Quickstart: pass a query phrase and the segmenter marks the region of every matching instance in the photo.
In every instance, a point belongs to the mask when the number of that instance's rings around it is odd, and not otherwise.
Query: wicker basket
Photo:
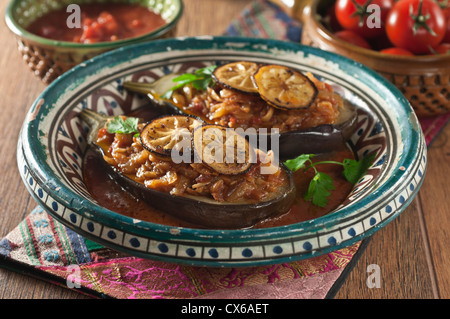
[[[34,74],[40,78],[44,83],[49,84],[59,76],[80,63],[104,52],[114,49],[114,47],[79,50],[67,49],[52,46],[28,40],[22,37],[17,37],[18,49],[27,65]],[[159,38],[174,36],[176,29],[173,28]]]
[[[17,39],[18,45],[18,49],[27,65],[34,74],[40,78],[41,78],[44,83],[48,84],[57,78],[57,77],[76,65],[107,50],[100,50],[90,51],[83,54],[79,54],[72,50],[64,50],[56,49],[50,46],[46,46],[40,43],[34,43],[19,37]]]
[[[166,25],[145,35],[134,38],[115,41],[90,44],[73,43],[69,42],[55,41],[37,36],[26,31],[26,26],[36,19],[50,10],[49,8],[57,9],[67,5],[67,1],[63,0],[12,0],[9,5],[6,12],[6,21],[8,26],[15,35],[18,43],[18,49],[30,70],[34,72],[44,83],[49,84],[59,76],[71,68],[101,53],[127,45],[162,38],[171,37],[175,35],[177,24],[183,12],[183,2],[180,0],[158,0],[150,1],[142,0],[132,1],[132,3],[141,3],[141,5],[147,5],[163,16],[168,22]],[[75,2],[85,3],[94,2],[90,0],[74,1]],[[119,2],[130,2],[125,0]]]
[[[352,45],[334,37],[321,21],[328,10],[335,0],[312,0],[304,9],[302,18],[304,25],[302,36],[302,43],[340,54],[366,65],[381,74],[394,84],[405,96],[410,102],[417,115],[421,117],[426,117],[438,115],[450,112],[450,54],[419,56],[399,56],[384,54]]]

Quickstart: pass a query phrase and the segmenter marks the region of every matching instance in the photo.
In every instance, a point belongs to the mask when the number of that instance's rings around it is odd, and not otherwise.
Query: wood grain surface
[[[419,194],[403,214],[373,236],[365,250],[333,298],[340,299],[385,298],[396,299],[419,299],[450,298],[450,249],[446,244],[449,237],[447,228],[450,224],[449,188],[447,174],[450,170],[450,126],[447,126],[435,140],[429,149],[429,164],[424,183]],[[43,83],[31,73],[18,53],[13,35],[2,20],[0,31],[0,86],[1,90],[0,107],[1,111],[0,122],[0,154],[1,158],[0,173],[0,238],[12,230],[36,205],[26,190],[20,178],[16,162],[16,148],[19,131],[28,109],[45,87]],[[230,21],[252,0],[185,0],[185,10],[177,31],[179,36],[208,35],[222,35]],[[82,294],[4,269],[0,269],[0,299],[49,299],[88,298]],[[380,271],[379,287],[369,288],[367,281],[372,265],[376,265]],[[0,1],[0,13],[3,18],[8,1]]]

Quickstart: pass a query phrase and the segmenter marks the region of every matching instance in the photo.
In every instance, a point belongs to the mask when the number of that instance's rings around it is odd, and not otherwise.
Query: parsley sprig
[[[170,99],[173,92],[178,89],[186,85],[190,84],[196,89],[203,91],[207,89],[213,82],[212,75],[217,65],[214,65],[199,69],[192,73],[186,73],[179,76],[171,80],[177,84],[161,96],[163,97],[161,98]]]
[[[139,122],[138,118],[131,117],[127,117],[124,121],[123,117],[117,116],[113,118],[115,119],[110,120],[107,124],[107,129],[108,133],[130,134],[135,134],[135,136],[139,136],[139,131],[137,127]]]
[[[328,202],[328,198],[331,194],[330,191],[335,189],[335,188],[332,178],[328,175],[317,170],[316,166],[322,164],[334,164],[343,166],[343,174],[347,181],[355,185],[359,179],[365,174],[374,161],[375,155],[373,154],[369,156],[365,157],[360,160],[349,159],[345,159],[341,162],[333,161],[325,161],[313,162],[311,159],[317,155],[314,154],[303,154],[294,159],[288,160],[284,163],[288,168],[294,172],[300,169],[304,169],[305,171],[311,168],[315,171],[315,175],[311,180],[308,188],[303,198],[308,201],[312,201],[313,204],[324,208]]]

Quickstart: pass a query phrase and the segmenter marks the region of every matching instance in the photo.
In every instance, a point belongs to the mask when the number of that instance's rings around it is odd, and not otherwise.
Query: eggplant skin
[[[301,130],[283,132],[278,134],[268,134],[262,137],[260,132],[257,141],[264,137],[267,142],[263,145],[267,145],[266,149],[260,145],[255,146],[265,151],[272,150],[271,146],[277,144],[276,141],[272,143],[273,138],[278,139],[278,150],[273,150],[278,156],[280,162],[295,158],[303,154],[321,154],[348,149],[347,141],[351,138],[357,127],[357,116],[356,111],[349,106],[347,106],[346,114],[339,119],[338,123],[332,124],[323,124],[313,127]]]
[[[287,175],[287,182],[285,186],[277,189],[277,193],[272,196],[265,201],[256,203],[238,204],[223,202],[219,202],[206,197],[196,196],[178,196],[146,187],[145,185],[134,180],[121,172],[115,167],[107,163],[103,158],[105,154],[101,146],[97,144],[93,138],[89,138],[89,145],[97,156],[101,157],[101,162],[106,173],[127,191],[138,199],[147,202],[154,208],[185,221],[204,228],[217,229],[238,229],[247,228],[254,225],[259,221],[278,214],[286,213],[292,206],[296,198],[296,189],[293,174],[284,164],[280,163],[280,167]],[[91,129],[88,135],[92,137],[97,136],[99,127],[106,122],[105,117],[93,111],[86,110],[81,114],[81,118],[89,124]]]
[[[268,134],[264,137],[258,136],[260,138],[265,138],[267,142],[263,144],[268,146],[266,150],[260,145],[256,146],[264,151],[272,150],[281,162],[298,157],[303,154],[320,154],[348,149],[346,142],[350,137],[348,133],[353,131],[353,121],[356,123],[356,118],[351,122],[346,123],[349,127],[342,127],[330,124],[324,124],[308,129],[288,132],[284,132],[275,136],[272,134]],[[272,149],[272,138],[278,138],[278,150]],[[257,139],[258,143],[261,140]]]
[[[279,137],[279,157],[281,161],[291,159],[303,154],[320,154],[329,152],[342,150],[346,148],[345,142],[347,139],[343,136],[343,132],[336,126],[329,124],[323,124],[307,130],[282,133]]]
[[[286,166],[282,165],[282,169],[284,169],[288,175],[289,184],[284,189],[280,189],[278,194],[274,198],[264,202],[245,204],[236,204],[219,202],[215,202],[211,199],[204,200],[198,196],[177,196],[149,188],[142,184],[124,175],[112,166],[104,162],[105,167],[116,181],[124,188],[134,196],[146,202],[156,209],[162,211],[179,219],[201,227],[212,229],[239,229],[251,227],[258,222],[272,216],[285,213],[290,209],[296,198],[296,192],[295,183],[291,172]]]
[[[296,198],[296,189],[293,174],[284,164],[280,164],[280,168],[286,172],[288,183],[284,188],[280,189],[278,194],[272,198],[264,202],[244,204],[237,204],[218,202],[208,198],[203,198],[199,196],[178,196],[149,188],[123,174],[115,167],[110,165],[105,161],[101,161],[108,175],[135,197],[146,202],[156,209],[185,221],[203,228],[216,229],[240,229],[250,227],[262,220],[280,214],[286,213],[292,206]],[[94,143],[95,150],[98,155],[103,157],[103,151]]]
[[[263,134],[258,133],[257,140],[259,142],[261,138],[265,138],[267,147],[255,146],[267,152],[271,150],[272,140],[274,137],[279,139],[278,144],[278,154],[280,161],[291,159],[303,154],[321,154],[329,152],[342,150],[348,148],[346,144],[356,129],[357,123],[357,117],[356,110],[353,106],[346,102],[345,107],[337,123],[331,124],[323,124],[313,127],[299,130],[282,132],[276,136],[269,134]],[[182,110],[171,103],[167,101],[156,103],[154,99],[153,106],[157,108],[164,104],[164,113],[175,115],[189,115]]]
[[[152,190],[151,192],[143,190],[141,186],[126,185],[129,181],[122,180],[123,186],[131,191],[136,196],[143,199],[154,207],[187,222],[203,227],[214,229],[236,229],[247,228],[254,225],[259,221],[279,214],[286,213],[291,207],[295,199],[295,189],[291,188],[288,192],[282,193],[275,199],[267,202],[263,202],[255,204],[227,204],[219,203],[215,204],[181,196],[175,196],[165,193]]]

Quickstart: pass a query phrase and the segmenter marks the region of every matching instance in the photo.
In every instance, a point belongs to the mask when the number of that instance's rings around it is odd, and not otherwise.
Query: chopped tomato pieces
[[[166,24],[166,21],[158,14],[143,6],[127,4],[80,4],[81,18],[81,27],[70,28],[67,24],[68,14],[64,9],[52,11],[39,18],[31,24],[28,28],[30,32],[46,38],[62,41],[88,43],[93,43],[118,40],[135,37],[148,33]]]

